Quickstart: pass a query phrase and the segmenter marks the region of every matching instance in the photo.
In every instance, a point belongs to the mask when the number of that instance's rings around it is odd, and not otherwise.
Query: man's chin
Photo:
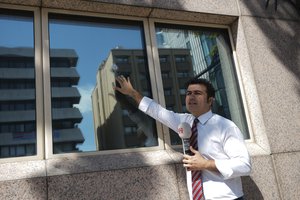
[[[194,116],[197,112],[196,109],[187,109],[189,113],[193,114]]]

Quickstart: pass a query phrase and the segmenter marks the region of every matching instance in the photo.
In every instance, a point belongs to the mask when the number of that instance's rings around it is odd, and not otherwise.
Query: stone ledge
[[[174,165],[182,162],[182,153],[171,150],[157,150],[159,151],[136,152],[128,153],[100,154],[97,152],[92,152],[97,155],[87,155],[87,153],[82,153],[58,155],[46,160],[25,161],[5,163],[0,163],[0,181],[24,179],[39,177],[46,177],[60,175],[84,173],[105,171],[126,169],[165,165]]]

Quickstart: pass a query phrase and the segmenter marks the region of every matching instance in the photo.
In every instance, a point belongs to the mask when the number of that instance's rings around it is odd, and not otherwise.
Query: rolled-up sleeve
[[[228,179],[241,176],[246,176],[250,174],[251,172],[251,162],[250,157],[245,144],[244,140],[240,131],[237,127],[232,127],[228,129],[227,129],[225,134],[226,136],[223,141],[223,145],[225,154],[227,155],[227,159],[215,159],[215,163],[217,168],[222,175],[224,179]]]

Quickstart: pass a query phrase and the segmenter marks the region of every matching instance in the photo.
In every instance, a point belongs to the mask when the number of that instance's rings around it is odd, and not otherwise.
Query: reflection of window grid
[[[185,95],[186,93],[186,89],[179,89],[180,96],[181,95]]]
[[[179,72],[181,71],[177,72],[177,77],[190,77],[190,72],[185,71]]]
[[[166,109],[171,110],[175,109],[174,108],[174,106],[172,105],[168,105],[167,104]]]
[[[120,63],[118,64],[125,63],[129,63],[129,57],[127,56],[117,56],[116,55],[115,60],[117,64]]]
[[[140,80],[147,80],[147,78],[145,74],[143,73],[141,73],[139,74]]]
[[[175,58],[175,62],[177,63],[181,63],[186,62],[187,58],[186,60],[186,56],[178,55],[176,55]]]
[[[66,60],[57,60],[51,59],[51,67],[62,68],[68,67],[69,66],[69,62]]]
[[[151,95],[150,91],[142,91],[143,96],[147,96],[150,97]]]
[[[169,78],[169,72],[162,72],[161,74],[162,78]]]
[[[8,60],[0,59],[0,68],[23,68],[21,69],[28,68],[34,68],[34,63],[32,59],[28,60],[29,59],[25,57],[23,58],[21,57],[22,60],[17,60],[14,58],[9,58],[13,60]]]
[[[0,126],[0,133],[5,133],[12,132],[10,133],[19,132],[35,132],[35,123],[29,122],[25,123],[13,123],[15,124],[7,123],[2,123]]]
[[[136,134],[137,128],[134,126],[130,126],[128,127],[124,127],[124,131],[125,135],[129,135]]]
[[[124,109],[122,111],[122,115],[124,116],[128,116],[129,114],[128,110]]]
[[[33,101],[11,101],[7,102],[1,102],[0,105],[0,111],[9,111],[26,110],[34,110],[35,108],[35,102]]]
[[[55,108],[71,108],[73,107],[73,103],[69,100],[57,99],[52,99],[52,107]]]
[[[168,56],[159,56],[159,59],[160,63],[167,63],[168,61]]]
[[[168,88],[164,89],[164,92],[165,96],[169,96],[172,95],[172,89]]]
[[[144,63],[145,61],[145,60],[144,56],[137,56],[136,59],[138,63]]]
[[[13,79],[15,80],[0,80],[0,89],[31,89],[35,88],[35,84],[34,80],[18,79],[20,80]]]

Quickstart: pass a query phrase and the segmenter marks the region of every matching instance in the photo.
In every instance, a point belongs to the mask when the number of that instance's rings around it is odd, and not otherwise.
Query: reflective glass
[[[0,10],[0,95],[0,158],[36,155],[36,112],[35,107],[36,103],[35,92],[35,64],[34,51],[34,31],[33,12],[23,12],[4,10]]]
[[[129,77],[133,85],[142,93],[151,96],[150,83],[143,34],[143,23],[137,22],[77,16],[55,15],[49,14],[49,23],[50,53],[51,87],[52,117],[52,126],[54,153],[89,151],[147,147],[158,145],[154,120],[139,111],[133,100],[113,90],[115,83],[115,76],[122,75]]]
[[[187,112],[185,105],[185,83],[190,79],[196,77],[206,78],[212,82],[216,90],[216,96],[213,108],[213,112],[217,113],[235,122],[242,131],[245,138],[249,138],[248,131],[237,82],[234,67],[233,60],[231,56],[232,52],[229,41],[227,31],[222,29],[214,29],[195,27],[179,26],[164,24],[156,24],[156,39],[158,48],[166,107],[178,112]],[[170,129],[171,145],[180,144],[181,140],[175,132]]]

